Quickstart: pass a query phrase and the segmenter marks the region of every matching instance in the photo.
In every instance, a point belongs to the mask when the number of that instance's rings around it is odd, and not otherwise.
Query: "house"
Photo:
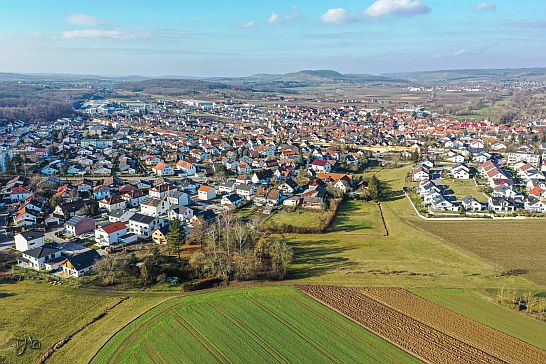
[[[159,176],[171,176],[175,174],[173,168],[163,162],[158,162],[152,169],[153,173],[154,173]]]
[[[477,163],[482,164],[488,161],[491,157],[492,156],[488,153],[485,152],[481,153],[480,153],[473,155],[472,160]]]
[[[55,270],[60,267],[60,266],[64,260],[61,256],[61,250],[47,245],[37,247],[22,252],[22,257],[18,258],[18,265],[24,268],[28,268],[36,270],[46,270],[50,271]]]
[[[170,204],[166,197],[161,199],[148,197],[142,201],[140,205],[140,213],[150,216],[156,217],[161,216],[167,213],[170,207]]]
[[[129,220],[129,232],[138,236],[142,238],[149,238],[154,230],[159,226],[158,222],[156,217],[135,213]]]
[[[12,202],[16,202],[25,200],[27,197],[31,195],[31,192],[24,187],[20,187],[18,186],[10,189],[7,195],[7,198]]]
[[[541,156],[539,154],[535,154],[530,150],[523,150],[516,152],[512,152],[508,154],[507,162],[510,166],[520,162],[526,162],[530,164],[534,167],[538,168],[540,164],[540,160]]]
[[[304,209],[315,210],[319,211],[323,209],[324,200],[325,199],[318,197],[307,196],[303,198],[303,201],[302,206]]]
[[[170,196],[174,194],[177,190],[175,186],[169,183],[159,183],[154,186],[154,187],[149,189],[148,194],[151,197],[161,199],[167,196]]]
[[[233,193],[235,190],[236,186],[234,181],[224,181],[226,182],[222,182],[219,186],[219,192],[222,193]]]
[[[99,202],[99,209],[102,209],[107,211],[110,212],[118,210],[122,210],[126,209],[127,205],[127,202],[122,197],[118,195],[119,196],[109,197],[100,201]]]
[[[463,163],[465,161],[465,157],[463,155],[459,154],[456,154],[448,158],[448,160],[454,163]]]
[[[118,222],[110,223],[98,227],[95,231],[95,240],[99,246],[110,246],[121,243],[130,242],[132,239],[128,236],[126,241],[125,239],[128,233],[127,225],[119,220]],[[136,240],[136,235],[133,239]]]
[[[515,210],[515,205],[514,200],[503,197],[491,197],[488,199],[489,209],[495,212],[499,212],[503,213],[508,212],[514,212]]]
[[[132,190],[125,192],[120,195],[122,199],[126,201],[127,208],[128,207],[135,207],[139,206],[142,201],[146,198],[146,196],[143,191],[137,188],[133,189],[135,190]]]
[[[67,235],[74,236],[78,236],[95,230],[95,220],[91,218],[82,216],[74,216],[64,224]]]
[[[283,205],[293,207],[298,206],[301,202],[301,197],[297,196],[293,196],[288,198],[283,201]]]
[[[180,191],[174,191],[167,199],[170,205],[173,206],[177,206],[175,205],[182,206],[186,206],[190,204],[190,198],[188,194],[184,192]]]
[[[94,267],[95,263],[100,259],[100,256],[96,250],[91,249],[86,251],[67,257],[62,266],[63,272],[74,277],[80,277],[86,274],[90,270]]]
[[[205,185],[202,185],[202,186],[198,188],[198,199],[205,201],[207,201],[215,198],[216,196],[216,191],[214,187]]]
[[[533,196],[529,195],[525,200],[524,203],[524,207],[525,211],[532,213],[539,213],[541,214],[546,212],[546,203]]]
[[[38,217],[39,213],[31,209],[27,209],[26,207],[21,209],[20,209],[14,217],[14,222],[17,227],[27,226],[36,224],[38,221]]]
[[[157,244],[161,244],[163,245],[167,244],[167,240],[166,240],[168,232],[169,232],[169,226],[167,225],[159,228],[155,230],[152,234],[152,241]]]
[[[280,190],[287,195],[291,195],[295,193],[299,190],[299,185],[294,181],[290,178],[287,178],[283,183],[278,186],[279,190]]]
[[[170,211],[169,209],[168,215],[169,219],[173,220],[176,219],[182,221],[186,221],[190,220],[193,216],[193,211],[191,208],[184,206],[173,206]]]
[[[273,175],[273,171],[269,169],[264,169],[255,172],[252,177],[251,180],[254,184],[269,184]]]
[[[41,232],[29,230],[16,235],[14,239],[15,243],[16,249],[21,252],[33,249],[45,245],[45,235]]]
[[[332,167],[329,162],[325,160],[315,159],[311,164],[311,169],[316,172],[324,172],[328,173],[331,171]]]
[[[241,196],[235,193],[233,193],[228,195],[224,195],[222,198],[221,203],[223,206],[236,207],[242,204],[243,204],[244,200]]]
[[[180,171],[186,175],[187,176],[192,176],[196,174],[196,169],[195,165],[187,161],[183,160],[179,160],[176,165],[176,169]]]
[[[415,181],[419,181],[428,180],[430,176],[430,170],[427,166],[423,165],[418,165],[412,172],[412,180]]]
[[[467,166],[461,164],[456,166],[452,168],[450,172],[453,177],[453,178],[458,179],[465,179],[465,180],[470,178],[470,174],[469,169]]]
[[[456,206],[452,202],[447,200],[442,196],[436,196],[432,201],[430,205],[430,209],[434,211],[454,211],[456,210]]]
[[[102,185],[98,185],[100,186],[95,186],[93,189],[93,197],[97,200],[102,200],[111,196],[111,192],[110,189]]]
[[[247,200],[251,200],[253,195],[256,193],[256,187],[252,184],[242,184],[237,186],[235,192],[239,195],[247,199]]]
[[[478,212],[483,210],[484,209],[484,205],[471,196],[466,196],[462,198],[461,202],[466,212]]]
[[[134,210],[115,210],[108,214],[108,218],[109,222],[116,222],[120,221],[126,223],[128,223],[129,219],[137,212]]]
[[[275,206],[279,204],[281,200],[281,196],[282,197],[279,190],[277,189],[271,189],[267,194],[266,198],[266,202],[268,206]]]

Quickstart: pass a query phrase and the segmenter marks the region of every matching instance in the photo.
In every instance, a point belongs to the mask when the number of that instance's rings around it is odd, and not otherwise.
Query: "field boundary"
[[[94,360],[97,355],[106,345],[113,337],[130,324],[138,319],[153,309],[159,306],[160,305],[180,296],[172,296],[163,301],[157,303],[149,308],[141,314],[126,323],[120,328],[111,334],[107,339],[93,355],[90,359],[89,362],[90,363]]]
[[[109,307],[89,321],[71,333],[55,343],[43,354],[37,359],[37,364],[42,364],[46,362],[54,353],[65,345],[76,335],[91,325],[104,317],[113,309],[120,304],[124,302],[131,297],[126,296],[121,298],[115,303]]]

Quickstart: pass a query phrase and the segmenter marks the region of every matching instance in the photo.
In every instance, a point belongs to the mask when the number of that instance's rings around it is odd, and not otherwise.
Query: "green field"
[[[462,315],[491,327],[497,330],[517,338],[546,351],[546,324],[530,318],[515,311],[506,308],[492,302],[486,297],[477,292],[471,292],[453,289],[412,289],[413,293]]]
[[[522,277],[501,275],[499,267],[457,246],[448,243],[443,239],[417,226],[418,219],[409,202],[400,191],[404,185],[405,175],[412,166],[401,168],[377,170],[367,170],[368,174],[375,174],[390,187],[390,191],[382,202],[385,218],[390,236],[352,236],[335,230],[324,234],[287,235],[295,252],[295,259],[289,270],[290,277],[294,279],[303,279],[307,282],[345,285],[407,287],[485,288],[512,287],[538,289],[537,285]],[[463,231],[455,229],[455,234]]]
[[[396,363],[410,363],[419,361],[391,344],[291,287],[267,287],[263,288],[218,291],[213,293],[194,295],[168,301],[147,313],[118,332],[93,359],[91,363],[100,363],[165,362],[227,362],[244,363],[286,362],[299,363],[348,362],[371,363],[383,362]]]
[[[325,219],[327,214],[324,212],[318,212],[306,210],[299,208],[294,211],[290,211],[285,209],[278,211],[265,220],[264,225],[267,228],[272,228],[276,226],[292,226],[300,228],[318,228]]]
[[[331,232],[345,232],[354,235],[385,235],[385,229],[381,218],[381,214],[377,204],[373,202],[364,202],[353,200],[346,201],[343,201],[339,207],[336,215],[329,230]]]

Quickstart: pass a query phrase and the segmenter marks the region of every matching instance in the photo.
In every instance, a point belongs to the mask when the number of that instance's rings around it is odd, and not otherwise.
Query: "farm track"
[[[474,321],[402,289],[366,288],[361,290],[367,296],[377,300],[411,317],[450,335],[510,363],[546,363],[546,352],[525,342],[500,332],[478,322]]]
[[[364,289],[344,287],[301,285],[300,290],[358,323],[366,328],[425,361],[435,363],[546,363],[546,353],[541,350],[429,302],[401,289]]]

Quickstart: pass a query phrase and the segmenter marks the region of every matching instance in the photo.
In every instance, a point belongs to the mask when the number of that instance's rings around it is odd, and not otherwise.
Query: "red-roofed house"
[[[173,168],[163,162],[158,162],[152,169],[153,172],[159,176],[170,176],[174,175],[174,171]]]
[[[331,165],[328,161],[316,159],[312,162],[311,167],[315,172],[327,172],[327,173],[331,171]]]
[[[127,227],[123,222],[119,221],[98,227],[95,231],[95,240],[99,246],[109,246],[123,242],[122,238],[126,236],[128,232]]]

